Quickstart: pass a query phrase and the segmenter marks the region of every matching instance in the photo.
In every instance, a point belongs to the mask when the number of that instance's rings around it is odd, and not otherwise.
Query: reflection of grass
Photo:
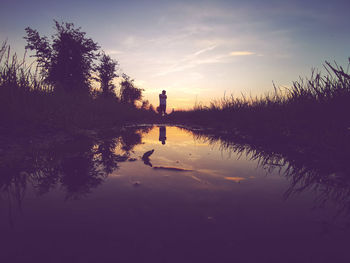
[[[142,135],[148,132],[152,127],[135,128],[137,127],[126,130],[104,130],[98,134],[88,135],[83,133],[79,135],[72,136],[68,136],[64,133],[59,136],[57,134],[50,138],[35,138],[32,142],[25,139],[14,142],[10,141],[4,142],[0,140],[0,198],[3,194],[7,194],[12,199],[20,203],[23,198],[27,185],[31,185],[37,194],[41,195],[49,192],[58,187],[65,190],[67,194],[67,198],[78,198],[87,194],[104,182],[106,177],[119,167],[119,163],[124,162],[130,158],[130,153],[135,146],[142,143]],[[120,153],[115,151],[120,148]]]
[[[304,191],[315,191],[318,205],[323,206],[326,202],[331,201],[335,202],[339,209],[339,213],[350,214],[350,169],[348,161],[348,156],[350,156],[350,140],[344,141],[344,147],[340,149],[318,148],[295,146],[289,145],[269,143],[265,141],[257,141],[253,142],[251,138],[238,134],[220,133],[216,133],[211,130],[197,130],[192,131],[196,139],[211,144],[219,143],[222,150],[231,151],[239,155],[244,154],[251,160],[257,160],[261,166],[269,172],[277,169],[281,175],[287,177],[290,183],[289,187],[283,196],[286,198]]]

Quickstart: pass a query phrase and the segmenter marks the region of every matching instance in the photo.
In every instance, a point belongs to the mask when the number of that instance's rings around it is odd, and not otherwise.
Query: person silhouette
[[[164,126],[160,126],[159,129],[159,141],[161,141],[164,146],[166,139],[166,127]]]
[[[166,115],[166,103],[167,97],[166,92],[164,89],[160,95],[159,93],[159,99],[160,103],[159,108],[159,112],[161,116]]]

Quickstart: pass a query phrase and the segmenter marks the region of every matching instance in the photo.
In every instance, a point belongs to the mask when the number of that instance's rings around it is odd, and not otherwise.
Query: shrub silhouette
[[[96,67],[98,78],[96,79],[100,82],[101,86],[102,94],[106,96],[115,96],[115,86],[112,82],[114,78],[119,76],[116,73],[116,67],[118,66],[118,62],[114,60],[109,56],[104,53],[103,53],[100,59],[100,64]]]
[[[75,28],[73,23],[59,23],[54,20],[56,33],[51,36],[53,40],[51,44],[47,37],[41,37],[37,31],[27,27],[25,30],[27,34],[25,38],[27,42],[26,49],[34,50],[37,61],[45,80],[54,86],[56,90],[73,91],[83,91],[89,94],[90,90],[90,80],[93,69],[93,61],[97,58],[99,46],[91,38],[87,38],[85,32],[81,32],[79,28]]]
[[[121,102],[130,104],[135,105],[135,102],[142,99],[142,89],[135,87],[135,86],[133,82],[135,80],[130,79],[130,77],[125,74],[123,74],[123,79],[124,79],[121,83],[120,96]]]

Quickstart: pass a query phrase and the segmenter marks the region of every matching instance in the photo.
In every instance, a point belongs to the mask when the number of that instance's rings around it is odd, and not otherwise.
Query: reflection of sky
[[[138,161],[121,164],[121,169],[116,171],[116,175],[137,175],[138,178],[152,178],[156,175],[163,176],[169,176],[177,178],[182,178],[190,181],[190,185],[194,184],[195,187],[207,186],[223,188],[228,182],[233,183],[241,183],[265,177],[265,171],[259,168],[256,161],[251,161],[243,156],[239,157],[234,153],[230,153],[220,150],[219,145],[210,145],[202,141],[195,140],[190,132],[174,127],[166,127],[167,140],[164,146],[159,139],[159,127],[155,127],[147,134],[142,139],[143,144],[137,145],[134,149],[133,157],[138,159]],[[144,153],[154,149],[154,153],[149,157],[153,167],[167,167],[191,170],[183,172],[164,170],[156,170],[142,163],[141,157]],[[275,174],[269,174],[269,180],[280,178]]]
[[[28,181],[22,199],[17,201],[18,188],[2,188],[0,206],[1,262],[32,262],[53,262],[53,256],[56,262],[301,262],[350,262],[349,244],[350,240],[349,217],[338,213],[338,204],[317,198],[316,189],[304,189],[286,200],[282,196],[291,184],[283,177],[265,173],[260,169],[256,169],[256,161],[249,162],[243,156],[237,161],[235,154],[222,153],[217,148],[194,141],[190,133],[171,127],[167,127],[167,140],[164,146],[159,140],[159,128],[155,127],[151,132],[145,135],[143,144],[136,146],[132,157],[138,157],[136,161],[119,163],[120,167],[100,185],[76,199],[67,199],[65,188],[59,186],[63,181],[57,181],[57,187],[53,187],[47,192],[39,194],[34,182]],[[139,160],[143,153],[152,149],[156,149],[150,158],[154,165],[194,169],[194,172],[178,172],[152,169]],[[188,160],[190,154],[197,157],[195,161]],[[78,176],[78,185],[84,177]],[[76,156],[66,156],[67,160]],[[181,147],[175,147],[181,142]]]
[[[272,89],[272,80],[278,85],[289,85],[301,75],[309,75],[311,66],[320,67],[324,60],[336,60],[341,64],[346,63],[350,38],[348,30],[349,18],[348,14],[349,6],[348,1],[339,0],[333,1],[317,0],[303,1],[277,1],[273,0],[261,1],[251,0],[221,1],[98,1],[45,1],[41,0],[27,1],[3,0],[0,12],[0,39],[7,39],[15,50],[22,50],[25,44],[23,39],[25,26],[31,26],[46,36],[52,33],[52,19],[73,22],[100,44],[105,51],[120,62],[122,69],[136,79],[136,83],[145,90],[145,99],[149,99],[151,103],[158,104],[157,96],[162,89],[166,89],[168,93],[168,108],[190,107],[196,102],[206,102],[212,98],[222,97],[224,93],[239,96],[241,92],[260,95]]]

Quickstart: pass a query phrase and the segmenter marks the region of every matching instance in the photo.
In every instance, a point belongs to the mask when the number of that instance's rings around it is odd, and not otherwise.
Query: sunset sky
[[[72,22],[100,45],[106,52],[119,61],[122,71],[134,78],[137,85],[145,89],[144,98],[157,106],[159,94],[164,88],[168,92],[168,108],[190,108],[196,103],[208,103],[210,100],[232,94],[237,97],[243,94],[261,95],[273,90],[273,82],[279,86],[289,86],[301,76],[309,76],[313,67],[322,70],[322,65],[325,60],[332,61],[336,60],[340,65],[346,66],[350,55],[350,1],[326,1],[322,0],[286,1],[259,0],[253,1],[159,1],[71,1],[35,1],[0,0],[0,41],[6,40],[17,53],[23,54],[25,43],[23,37],[25,33],[24,28],[29,26],[48,36],[53,33],[53,19],[66,22]]]

